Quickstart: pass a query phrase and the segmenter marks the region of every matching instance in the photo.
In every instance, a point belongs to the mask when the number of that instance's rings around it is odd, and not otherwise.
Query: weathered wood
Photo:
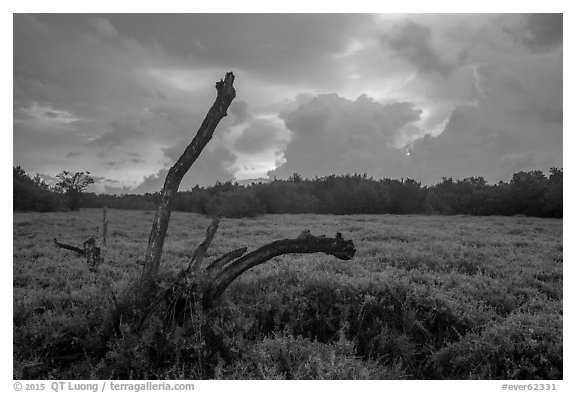
[[[73,251],[81,255],[81,256],[85,256],[85,250],[78,247],[62,243],[58,242],[56,238],[54,238],[54,242],[57,247]]]
[[[93,270],[97,269],[99,265],[104,261],[102,256],[100,247],[97,247],[95,239],[92,237],[84,242],[83,245],[85,251],[85,255],[87,259],[87,262]]]
[[[145,280],[153,279],[158,273],[165,238],[170,218],[173,199],[177,192],[182,179],[212,137],[216,127],[222,118],[227,115],[227,110],[236,94],[233,84],[234,80],[233,72],[228,72],[224,79],[216,83],[217,96],[214,103],[208,112],[196,135],[177,161],[169,170],[162,189],[159,203],[153,223],[145,256],[145,265],[140,279]]]
[[[198,246],[193,255],[186,270],[186,273],[190,272],[191,268],[195,273],[199,272],[202,262],[213,239],[215,235],[219,225],[220,221],[220,217],[218,215],[212,222],[207,229],[205,240]]]
[[[355,255],[354,243],[350,240],[344,240],[339,232],[334,238],[318,237],[310,235],[303,238],[278,240],[268,244],[232,262],[216,275],[213,280],[212,287],[208,294],[208,300],[213,301],[218,299],[232,282],[240,275],[249,269],[280,255],[296,253],[300,254],[321,252],[345,260],[351,259]]]
[[[243,248],[236,249],[227,253],[221,257],[217,259],[212,262],[207,266],[206,271],[209,273],[215,272],[226,266],[230,262],[242,256],[247,251],[247,247],[241,247]]]
[[[77,253],[81,256],[86,257],[88,263],[91,269],[95,269],[103,262],[103,258],[101,254],[101,249],[96,246],[96,242],[93,237],[91,237],[83,243],[83,248],[81,248],[74,246],[58,242],[55,237],[54,240],[55,245],[61,248],[73,251]]]

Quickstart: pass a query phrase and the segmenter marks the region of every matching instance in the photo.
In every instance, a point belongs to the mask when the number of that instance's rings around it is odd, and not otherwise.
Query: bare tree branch
[[[185,272],[188,273],[193,266],[194,272],[198,272],[209,247],[215,235],[219,225],[220,221],[220,217],[218,215],[212,222],[207,229],[206,236],[205,240],[198,246],[193,255]]]
[[[206,269],[207,272],[210,273],[214,272],[222,268],[232,261],[242,256],[247,251],[247,247],[243,247],[229,252],[209,264]]]
[[[145,264],[141,279],[145,280],[155,277],[158,271],[163,249],[164,242],[170,218],[173,199],[177,192],[182,179],[195,161],[211,138],[220,120],[227,115],[227,110],[236,94],[233,84],[234,80],[233,72],[228,72],[224,79],[216,83],[217,96],[215,101],[206,116],[195,137],[178,160],[170,169],[166,177],[161,193],[160,200],[153,223],[145,256]]]
[[[232,262],[215,276],[212,288],[209,294],[209,300],[217,300],[231,283],[240,275],[249,269],[280,255],[295,253],[311,253],[322,252],[336,257],[343,260],[349,260],[354,256],[355,252],[354,246],[352,240],[344,240],[339,232],[335,238],[318,237],[310,235],[300,238],[279,240],[268,244]]]
[[[62,243],[58,242],[56,238],[54,238],[54,242],[57,247],[73,251],[81,255],[81,256],[85,256],[85,250],[78,247]]]

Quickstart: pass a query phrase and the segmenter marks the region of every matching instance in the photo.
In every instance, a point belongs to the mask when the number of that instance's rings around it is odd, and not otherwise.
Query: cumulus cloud
[[[159,192],[163,185],[166,176],[168,172],[168,169],[162,169],[157,173],[147,176],[145,176],[141,184],[131,190],[131,193],[137,194],[152,193]]]
[[[286,126],[293,134],[285,149],[282,163],[268,175],[284,178],[296,172],[308,177],[321,176],[333,173],[365,173],[377,177],[410,177],[428,184],[433,184],[445,177],[462,178],[472,176],[483,176],[489,181],[507,180],[517,170],[540,168],[545,170],[552,166],[562,167],[561,143],[562,129],[561,123],[543,119],[517,98],[507,109],[499,100],[510,100],[510,95],[500,97],[496,90],[493,103],[491,98],[486,98],[475,105],[460,105],[453,110],[439,135],[424,134],[416,125],[422,112],[410,103],[378,103],[365,96],[361,96],[354,102],[333,94],[319,96],[285,116]],[[393,142],[399,139],[409,142],[407,147]],[[521,111],[523,119],[519,121],[515,116]],[[542,128],[548,129],[549,133],[542,133]],[[491,88],[487,85],[487,91],[491,94]]]
[[[235,125],[243,123],[251,117],[249,112],[248,105],[245,101],[238,100],[240,101],[235,101],[230,105],[229,109],[229,113],[233,115],[234,119],[231,125]]]
[[[292,134],[284,152],[284,163],[268,174],[284,178],[295,172],[307,177],[321,176],[333,173],[367,173],[374,176],[389,176],[407,173],[403,165],[408,163],[402,150],[395,147],[394,142],[402,132],[403,128],[419,120],[421,112],[410,103],[399,103],[381,104],[364,95],[353,101],[340,97],[335,94],[325,94],[316,97],[284,117],[285,124]]]
[[[289,133],[282,120],[275,111],[261,110],[257,113],[253,113],[246,102],[238,101],[230,106],[229,112],[232,116],[223,122],[220,141],[220,145],[228,148],[234,153],[236,160],[233,166],[236,179],[250,179],[264,176],[277,160],[281,150],[287,139]]]
[[[247,127],[242,132],[239,138],[235,141],[234,146],[235,150],[246,154],[256,153],[275,148],[278,146],[278,142],[282,139],[281,131],[275,123],[265,119],[253,119]]]
[[[253,115],[250,111],[247,103],[240,101],[236,104],[231,106],[230,112],[234,115],[234,119],[231,125],[232,132],[236,134],[233,146],[234,150],[240,153],[252,154],[262,152],[277,147],[279,142],[283,141],[283,129],[276,115]]]
[[[562,166],[562,157],[554,142],[546,141],[546,138],[555,139],[554,135],[543,134],[537,129],[544,124],[532,125],[528,119],[520,127],[505,116],[499,116],[490,108],[464,106],[454,110],[443,132],[436,137],[428,135],[413,142],[410,152],[410,159],[415,170],[414,176],[428,184],[436,183],[443,177],[462,178],[472,176],[482,176],[491,182],[506,180],[516,171],[540,168],[546,170],[552,166]],[[547,127],[561,135],[561,125]]]

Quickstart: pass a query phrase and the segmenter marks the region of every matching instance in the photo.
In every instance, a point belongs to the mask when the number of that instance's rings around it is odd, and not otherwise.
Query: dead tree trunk
[[[246,254],[246,247],[233,250],[207,264],[203,269],[202,264],[220,223],[220,217],[215,218],[207,230],[205,239],[192,255],[187,267],[182,269],[175,278],[170,278],[173,284],[159,294],[158,275],[164,242],[171,213],[172,202],[182,179],[211,138],[219,121],[226,115],[227,110],[236,94],[233,86],[234,76],[230,71],[224,79],[216,83],[217,97],[193,140],[167,174],[153,223],[145,256],[144,266],[140,279],[126,290],[121,301],[116,302],[111,319],[112,325],[117,331],[120,321],[135,321],[140,328],[161,302],[165,302],[165,316],[171,315],[172,320],[184,320],[184,310],[190,311],[190,307],[177,306],[201,299],[204,307],[210,307],[220,298],[230,284],[240,275],[249,269],[266,262],[277,256],[296,253],[300,254],[321,252],[343,260],[351,259],[355,252],[352,240],[344,240],[339,232],[334,238],[311,235],[309,230],[304,230],[297,238],[278,240],[263,246],[256,250]],[[90,264],[95,259],[101,260],[99,250],[92,239],[84,243],[84,249],[55,242],[57,246],[73,251],[88,258]],[[92,257],[95,252],[99,257]]]
[[[227,115],[227,110],[236,94],[233,84],[234,80],[233,72],[228,72],[224,79],[216,83],[217,96],[214,103],[208,112],[200,128],[192,141],[178,160],[170,169],[166,177],[161,193],[160,200],[154,220],[145,257],[145,266],[141,276],[142,280],[152,279],[157,275],[162,254],[163,246],[171,213],[172,201],[178,190],[181,180],[196,160],[212,136],[220,120]]]
[[[247,270],[280,255],[292,253],[309,253],[322,252],[346,260],[352,258],[355,252],[353,242],[344,240],[338,232],[335,238],[317,237],[310,235],[309,231],[295,239],[286,239],[273,242],[245,255],[246,247],[234,250],[211,262],[206,268],[202,270],[202,263],[218,228],[220,220],[218,216],[208,228],[205,239],[197,248],[190,260],[187,269],[182,269],[169,293],[178,294],[189,293],[189,290],[182,290],[182,286],[189,288],[194,287],[202,293],[196,294],[203,299],[204,305],[209,306],[219,299],[229,285],[240,275]],[[165,180],[156,214],[153,223],[146,254],[145,265],[140,280],[139,291],[147,291],[154,288],[154,281],[158,273],[163,247],[171,212],[172,201],[178,190],[180,182],[211,138],[219,121],[227,114],[227,110],[236,94],[233,84],[235,76],[229,71],[224,79],[216,83],[217,97],[195,137],[175,164],[171,167]],[[178,300],[173,298],[170,304],[176,304]],[[139,296],[140,301],[148,296]],[[201,283],[197,280],[209,280]]]

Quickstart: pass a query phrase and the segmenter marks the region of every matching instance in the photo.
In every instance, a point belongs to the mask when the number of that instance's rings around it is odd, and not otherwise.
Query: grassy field
[[[223,220],[207,259],[245,245],[251,250],[277,239],[295,237],[306,227],[315,235],[341,233],[356,244],[357,254],[350,262],[321,254],[282,256],[245,273],[226,291],[224,304],[210,315],[200,315],[191,325],[166,331],[153,324],[139,337],[126,326],[122,334],[104,346],[99,340],[99,329],[112,303],[101,281],[80,258],[53,245],[54,236],[61,242],[80,245],[102,223],[100,209],[66,213],[15,213],[13,227],[13,325],[14,377],[34,379],[146,378],[315,379],[562,379],[562,263],[563,259],[562,220],[519,217],[498,217],[357,215],[353,216],[277,215],[253,219]],[[154,212],[110,210],[106,262],[101,269],[118,295],[139,274]],[[209,219],[200,215],[175,212],[172,216],[161,268],[174,273],[186,264],[196,245],[203,240]]]

